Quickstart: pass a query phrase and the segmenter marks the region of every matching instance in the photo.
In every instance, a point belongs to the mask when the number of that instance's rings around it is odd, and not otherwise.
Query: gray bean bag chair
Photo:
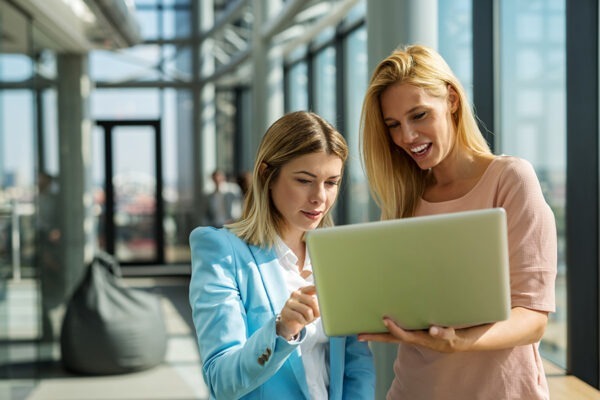
[[[60,341],[62,363],[67,370],[80,374],[97,375],[118,374],[144,370],[155,366],[163,362],[166,350],[167,336],[158,296],[140,290],[124,287],[120,281],[120,270],[117,261],[106,253],[99,253],[89,267],[85,277],[69,301],[62,326]]]

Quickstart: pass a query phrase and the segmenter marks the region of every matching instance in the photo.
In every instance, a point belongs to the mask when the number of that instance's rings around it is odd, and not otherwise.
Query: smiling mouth
[[[424,144],[411,148],[410,150],[413,155],[422,155],[430,148],[432,144],[430,143],[426,143],[428,144]]]

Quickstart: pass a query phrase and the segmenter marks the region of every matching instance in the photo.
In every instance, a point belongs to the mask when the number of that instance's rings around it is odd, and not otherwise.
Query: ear
[[[458,94],[452,85],[447,85],[448,91],[448,101],[449,107],[451,114],[454,114],[458,109],[460,101]]]
[[[265,162],[261,162],[260,166],[259,167],[259,171],[260,175],[264,174],[264,173],[268,167],[268,164]]]

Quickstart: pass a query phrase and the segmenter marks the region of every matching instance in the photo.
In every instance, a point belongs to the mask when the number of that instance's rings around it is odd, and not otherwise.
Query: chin
[[[312,223],[311,224],[307,226],[307,230],[313,230],[317,228],[318,228],[322,221],[321,219],[320,221]]]

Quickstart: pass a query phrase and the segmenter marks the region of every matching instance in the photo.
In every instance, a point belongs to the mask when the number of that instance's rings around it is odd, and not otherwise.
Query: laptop
[[[402,327],[409,330],[426,329],[431,325],[461,327],[483,324],[507,319],[510,312],[509,262],[505,211],[501,208],[486,209],[356,224],[317,229],[306,233],[306,242],[311,259],[321,316],[325,332],[328,336],[388,332],[381,318],[389,315]]]

